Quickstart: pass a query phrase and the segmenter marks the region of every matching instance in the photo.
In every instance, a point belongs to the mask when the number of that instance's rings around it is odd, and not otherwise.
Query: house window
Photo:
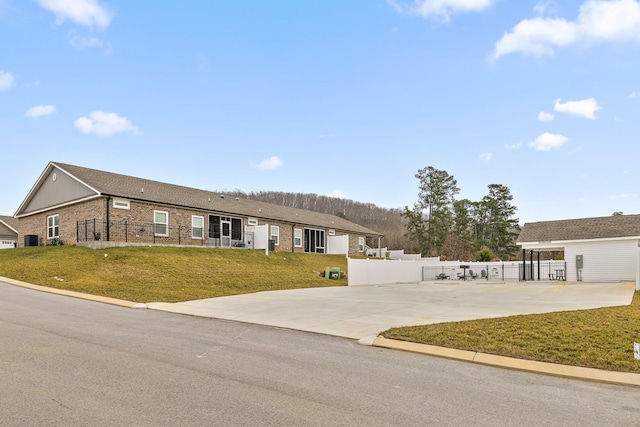
[[[169,234],[168,232],[169,216],[168,212],[164,211],[154,211],[154,234],[157,236],[168,236]]]
[[[365,238],[363,237],[359,237],[358,240],[358,251],[360,252],[364,252],[365,246]]]
[[[302,247],[302,230],[300,229],[294,229],[294,246],[297,247]]]
[[[192,215],[192,238],[195,239],[202,239],[204,235],[204,217],[202,216],[198,216],[194,215],[193,217]]]
[[[271,233],[271,240],[274,240],[275,244],[275,245],[279,245],[279,226],[272,226],[270,227]]]
[[[248,217],[247,224],[250,226],[257,226],[258,224],[258,219],[250,217],[249,219]]]
[[[59,216],[57,213],[56,215],[52,215],[47,217],[47,238],[49,239],[58,238],[59,236]]]
[[[125,199],[114,198],[113,201],[113,206],[114,208],[130,210],[130,201]]]

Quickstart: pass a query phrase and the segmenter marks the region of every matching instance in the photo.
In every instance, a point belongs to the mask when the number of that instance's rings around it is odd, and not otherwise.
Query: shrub
[[[64,245],[63,241],[60,238],[56,237],[47,242],[47,246],[60,246]]]
[[[495,254],[488,248],[485,247],[478,251],[475,255],[476,261],[481,262],[488,262],[495,258]]]

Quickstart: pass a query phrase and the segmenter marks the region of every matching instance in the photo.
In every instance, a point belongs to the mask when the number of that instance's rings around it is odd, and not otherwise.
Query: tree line
[[[418,198],[412,208],[399,209],[378,207],[374,204],[314,194],[271,191],[245,192],[237,190],[225,192],[231,196],[251,199],[296,208],[336,215],[383,234],[382,246],[391,249],[403,249],[408,253],[420,253],[424,256],[439,256],[443,259],[456,260],[477,260],[486,261],[496,258],[505,259],[518,257],[518,251],[515,242],[520,230],[518,219],[514,217],[517,208],[510,204],[513,198],[508,187],[498,184],[489,184],[488,194],[476,202],[466,199],[457,200],[456,196],[460,190],[454,177],[446,172],[429,166],[418,171],[415,176],[419,181]],[[377,242],[368,242],[369,246],[377,247]]]
[[[518,219],[514,217],[517,209],[511,203],[513,198],[508,187],[500,184],[488,184],[488,193],[479,201],[464,199],[457,200],[456,196],[460,190],[454,177],[445,171],[429,166],[418,170],[415,176],[419,181],[419,189],[418,198],[412,208],[405,206],[403,216],[406,221],[406,235],[413,244],[413,249],[425,256],[439,256],[443,259],[488,261],[494,258],[503,259],[516,258],[518,252],[516,242],[520,229]]]

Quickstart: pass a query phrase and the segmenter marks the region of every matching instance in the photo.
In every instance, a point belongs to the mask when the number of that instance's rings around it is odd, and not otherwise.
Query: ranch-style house
[[[122,245],[177,245],[265,249],[275,251],[340,254],[364,254],[368,242],[375,247],[380,247],[382,234],[337,216],[278,205],[124,175],[50,161],[14,215],[18,220],[18,246],[33,246],[59,243],[103,247]]]

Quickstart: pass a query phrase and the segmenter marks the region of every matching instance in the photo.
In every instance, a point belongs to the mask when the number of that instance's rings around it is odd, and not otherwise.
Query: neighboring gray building
[[[18,236],[18,219],[13,217],[7,216],[0,216],[0,249],[15,248],[17,244]]]
[[[239,247],[294,252],[349,254],[365,254],[366,238],[371,238],[379,247],[382,234],[337,216],[299,209],[170,184],[61,163],[50,162],[14,215],[19,219],[19,244],[40,245],[62,241],[66,244],[78,243],[95,245],[108,243],[127,244],[169,244],[222,247]]]
[[[627,280],[636,282],[636,288],[640,290],[640,215],[614,215],[606,217],[602,217],[526,223],[522,229],[517,242],[524,250],[547,251],[563,251],[567,266],[566,279],[570,281],[581,281],[594,282]]]

